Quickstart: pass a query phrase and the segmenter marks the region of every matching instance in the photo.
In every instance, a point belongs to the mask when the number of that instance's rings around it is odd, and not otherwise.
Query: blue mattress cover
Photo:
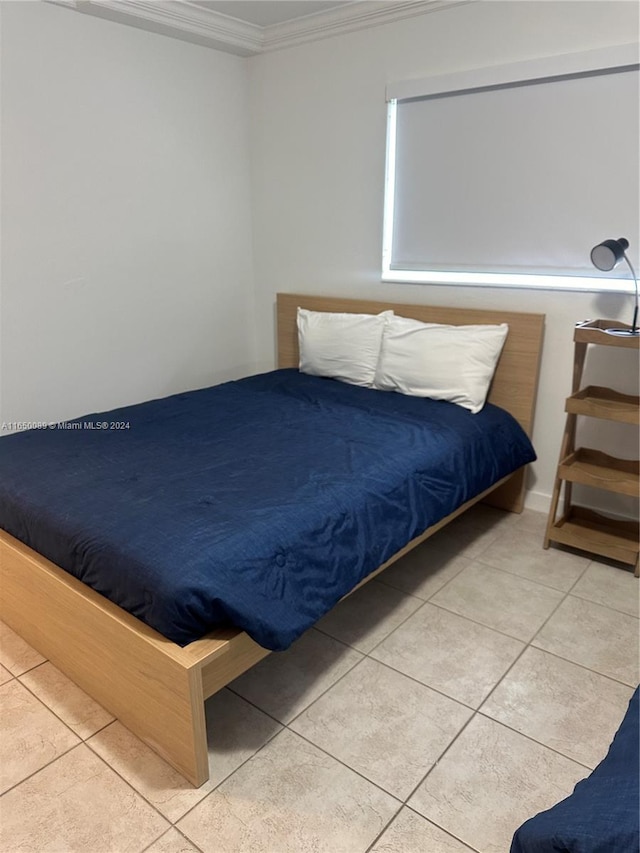
[[[284,650],[360,581],[422,531],[507,474],[536,458],[524,431],[508,413],[489,404],[477,415],[453,404],[358,387],[289,370],[276,371],[72,421],[66,425],[106,422],[129,423],[129,429],[36,429],[0,438],[0,527],[181,646],[220,626],[238,626],[268,650]]]

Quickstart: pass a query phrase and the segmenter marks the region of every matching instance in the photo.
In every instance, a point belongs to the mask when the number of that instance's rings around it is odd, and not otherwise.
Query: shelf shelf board
[[[614,457],[599,451],[587,448],[578,448],[562,460],[558,469],[558,475],[560,479],[634,497],[638,496],[640,465],[637,460],[627,460]]]
[[[628,336],[618,336],[608,333],[612,329],[623,329],[630,330],[631,326],[620,321],[603,319],[587,320],[577,325],[574,331],[574,342],[579,343],[588,343],[623,348],[640,349],[640,335]]]
[[[556,521],[549,531],[549,539],[555,542],[590,552],[631,565],[637,565],[640,548],[640,526],[637,522],[611,519],[591,510],[577,506],[572,506],[566,515]]]
[[[612,389],[599,386],[588,386],[567,398],[565,408],[567,413],[599,418],[635,425],[640,424],[640,397],[623,394]]]

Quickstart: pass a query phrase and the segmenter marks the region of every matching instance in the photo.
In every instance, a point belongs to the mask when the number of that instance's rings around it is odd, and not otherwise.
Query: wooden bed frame
[[[204,701],[269,653],[239,630],[217,630],[182,649],[9,535],[0,530],[0,618],[166,760],[197,787],[209,779]],[[399,314],[430,322],[457,324],[508,322],[510,331],[492,383],[489,400],[511,412],[531,435],[539,368],[544,315],[409,305],[327,297],[279,294],[277,298],[278,367],[293,367],[298,365],[296,310],[298,306],[313,310],[375,313],[392,308]],[[523,504],[524,470],[520,470],[469,502],[410,542],[368,578],[367,581],[479,500],[488,500],[494,505],[520,512]]]

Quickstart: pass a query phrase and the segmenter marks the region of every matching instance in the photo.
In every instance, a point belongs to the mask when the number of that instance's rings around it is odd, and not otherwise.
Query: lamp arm
[[[632,325],[632,332],[635,333],[637,329],[639,299],[638,292],[638,282],[635,271],[625,251],[623,252],[623,256],[632,274],[635,287],[635,297],[633,318]]]

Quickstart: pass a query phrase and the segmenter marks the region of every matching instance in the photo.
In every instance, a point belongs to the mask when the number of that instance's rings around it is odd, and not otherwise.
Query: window
[[[639,223],[638,45],[625,46],[397,84],[388,87],[388,125],[383,262],[383,280],[624,291],[633,289],[631,281],[598,272],[590,263],[590,248],[605,238],[625,236],[630,240],[630,257],[637,267]]]

